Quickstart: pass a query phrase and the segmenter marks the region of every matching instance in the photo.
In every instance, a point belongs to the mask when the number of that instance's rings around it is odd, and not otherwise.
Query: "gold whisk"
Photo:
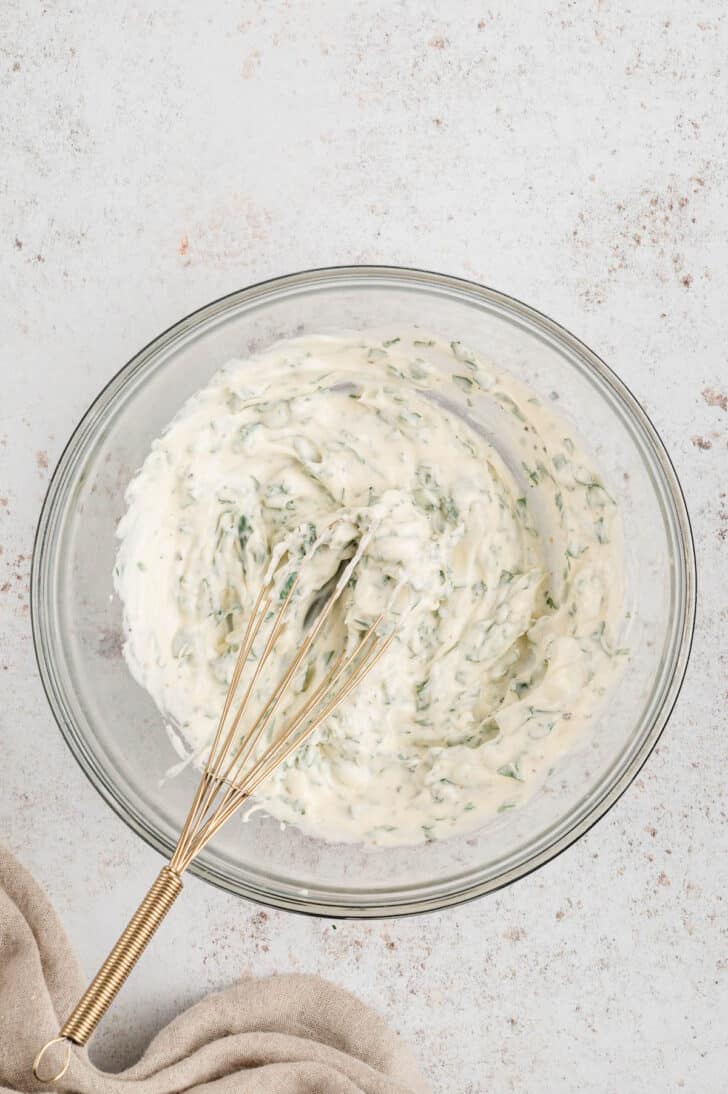
[[[333,590],[320,608],[317,602],[310,614],[320,611],[269,698],[246,731],[241,724],[252,694],[286,622],[286,613],[298,583],[298,573],[291,573],[284,584],[278,613],[272,612],[276,574],[270,571],[259,593],[246,626],[226,698],[196,792],[171,860],[161,871],[97,973],[56,1036],[46,1043],[34,1060],[33,1072],[38,1082],[51,1083],[61,1079],[70,1065],[72,1045],[84,1046],[184,886],[180,877],[219,829],[291,753],[298,748],[371,669],[393,639],[393,630],[385,637],[378,633],[385,616],[379,613],[360,638],[351,653],[341,652],[311,694],[306,693],[301,707],[257,754],[255,750],[288,688],[334,608],[361,557],[364,543],[333,580]],[[265,622],[272,620],[270,632],[234,713],[235,700],[249,656]],[[48,1049],[63,1042],[67,1046],[61,1068],[53,1074],[41,1074],[41,1064]]]

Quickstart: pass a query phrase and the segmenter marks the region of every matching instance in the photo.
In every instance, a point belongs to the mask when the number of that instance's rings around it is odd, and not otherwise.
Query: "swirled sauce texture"
[[[282,342],[248,361],[232,361],[189,401],[158,440],[129,488],[114,580],[125,610],[127,664],[201,764],[216,724],[247,618],[277,544],[328,542],[326,566],[301,566],[297,623],[279,639],[281,664],[300,641],[305,608],[356,541],[368,534],[356,578],[342,598],[337,641],[350,644],[398,588],[408,594],[395,639],[368,678],[258,792],[255,799],[277,818],[322,838],[398,845],[453,835],[523,802],[594,717],[623,657],[623,556],[618,510],[600,474],[559,415],[509,375],[499,372],[463,346],[410,330],[384,338],[366,334],[308,337]],[[497,444],[476,423],[497,415]],[[308,685],[299,674],[289,701]],[[320,648],[321,671],[334,652]]]

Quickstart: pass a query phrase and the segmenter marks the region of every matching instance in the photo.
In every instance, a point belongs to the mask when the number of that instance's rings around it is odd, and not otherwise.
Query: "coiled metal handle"
[[[62,1070],[53,1076],[38,1074],[43,1057],[49,1046],[65,1040],[81,1046],[86,1043],[113,1000],[182,889],[182,881],[178,873],[165,865],[89,986],[60,1030],[58,1036],[47,1043],[35,1059],[33,1069],[36,1079],[42,1082],[53,1082],[63,1076],[70,1061],[70,1051],[67,1055]]]

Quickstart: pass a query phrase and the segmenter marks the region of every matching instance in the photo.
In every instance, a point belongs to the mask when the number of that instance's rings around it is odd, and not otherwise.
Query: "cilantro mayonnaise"
[[[392,643],[369,677],[259,791],[254,799],[275,817],[322,838],[392,845],[450,836],[524,801],[596,713],[626,651],[618,648],[624,621],[623,556],[618,510],[601,476],[564,421],[532,391],[461,346],[409,329],[383,338],[368,333],[298,338],[280,343],[247,361],[231,361],[187,403],[158,440],[129,488],[114,582],[124,607],[127,663],[200,763],[216,725],[250,609],[278,544],[296,544],[302,556],[316,543],[326,542],[325,564],[300,565],[296,613],[275,650],[280,665],[302,640],[306,608],[356,544],[366,538],[356,576],[341,599],[334,634],[342,648],[353,641],[399,589],[406,602]],[[484,409],[499,416],[498,443],[478,428]],[[285,703],[294,711],[309,683],[301,674]],[[320,672],[339,650],[324,642],[317,651]]]

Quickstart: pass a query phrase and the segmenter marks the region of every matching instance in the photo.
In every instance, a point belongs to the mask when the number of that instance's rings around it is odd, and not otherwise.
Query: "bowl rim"
[[[94,788],[127,826],[163,856],[169,856],[169,840],[125,801],[84,750],[65,716],[53,682],[53,666],[45,659],[41,604],[43,550],[50,520],[64,474],[98,408],[108,406],[117,387],[121,388],[157,354],[180,336],[238,304],[267,296],[282,290],[320,286],[346,278],[363,281],[376,279],[458,291],[490,304],[496,304],[565,345],[606,382],[648,437],[663,476],[680,542],[684,598],[683,621],[675,648],[674,663],[660,707],[654,713],[652,724],[627,766],[583,816],[532,856],[498,876],[432,895],[382,905],[342,904],[294,898],[234,879],[219,867],[211,868],[202,857],[191,864],[189,873],[261,905],[326,918],[387,918],[423,913],[461,904],[501,889],[532,873],[556,858],[594,827],[612,808],[639,774],[661,737],[678,700],[686,674],[693,643],[697,600],[697,565],[694,539],[684,492],[673,463],[659,432],[627,384],[586,344],[549,316],[515,297],[474,281],[421,268],[382,264],[361,264],[315,267],[265,279],[226,294],[192,311],[146,343],[111,376],[86,408],[64,446],[49,481],[36,526],[32,556],[30,590],[31,627],[36,662],[49,706],[65,743]]]

